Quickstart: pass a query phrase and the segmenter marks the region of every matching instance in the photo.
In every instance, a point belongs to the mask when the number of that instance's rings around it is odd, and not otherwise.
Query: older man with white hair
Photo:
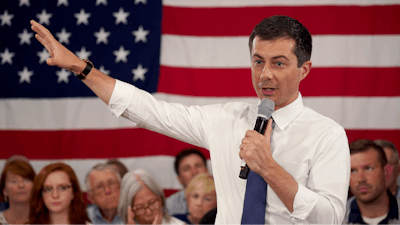
[[[122,220],[117,214],[117,210],[119,199],[120,194],[120,190],[121,178],[119,174],[111,165],[101,164],[97,164],[89,171],[86,177],[85,182],[88,193],[88,198],[92,205],[89,205],[87,208],[88,215],[93,224],[123,224]]]

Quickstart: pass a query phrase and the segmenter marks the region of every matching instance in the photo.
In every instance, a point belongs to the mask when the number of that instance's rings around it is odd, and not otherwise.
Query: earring
[[[8,196],[4,196],[6,202],[8,202]]]

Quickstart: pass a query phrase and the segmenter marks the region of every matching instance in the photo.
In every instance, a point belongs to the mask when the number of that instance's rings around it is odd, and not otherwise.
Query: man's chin
[[[110,210],[117,209],[118,207],[118,203],[113,203],[109,204],[111,203],[107,203],[103,206],[105,207],[99,207],[102,209],[106,210]]]

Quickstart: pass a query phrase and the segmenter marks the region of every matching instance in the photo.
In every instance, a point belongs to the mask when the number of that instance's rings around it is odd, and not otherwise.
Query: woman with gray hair
[[[143,169],[139,169],[125,174],[121,183],[119,204],[118,207],[118,214],[125,224],[184,224],[184,222],[169,215],[166,209],[165,196],[161,187],[149,172]]]

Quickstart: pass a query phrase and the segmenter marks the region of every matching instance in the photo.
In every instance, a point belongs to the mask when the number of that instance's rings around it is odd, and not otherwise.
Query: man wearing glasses
[[[110,165],[102,164],[97,164],[90,170],[86,177],[85,182],[88,193],[88,199],[92,204],[87,207],[88,215],[93,224],[121,224],[123,223],[121,219],[117,214],[117,209],[119,200],[121,179],[120,175]]]

